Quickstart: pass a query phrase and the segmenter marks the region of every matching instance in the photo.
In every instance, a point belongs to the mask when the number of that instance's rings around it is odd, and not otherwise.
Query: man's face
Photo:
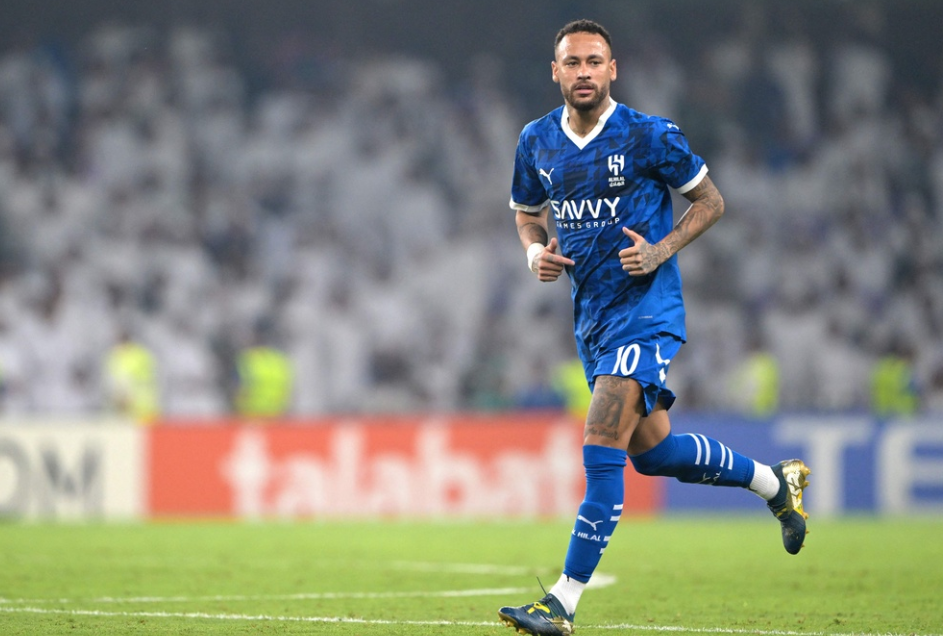
[[[611,51],[605,40],[600,35],[579,32],[567,35],[561,40],[555,51],[555,59],[552,63],[552,71],[553,81],[559,83],[565,102],[575,110],[587,112],[595,109],[608,100],[611,81],[616,78],[616,62],[611,57]]]

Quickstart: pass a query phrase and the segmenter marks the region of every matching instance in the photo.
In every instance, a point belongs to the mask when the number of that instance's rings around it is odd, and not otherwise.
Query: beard
[[[575,96],[573,87],[562,89],[563,96],[566,103],[575,110],[582,112],[589,112],[594,110],[608,98],[608,90],[603,90],[596,86],[592,95],[585,98],[580,98]]]

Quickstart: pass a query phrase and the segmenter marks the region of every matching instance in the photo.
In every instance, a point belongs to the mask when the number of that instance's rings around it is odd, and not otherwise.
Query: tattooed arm
[[[705,176],[700,183],[684,195],[692,203],[671,232],[656,244],[650,244],[640,235],[624,227],[624,233],[633,240],[634,245],[618,252],[623,269],[631,275],[638,276],[648,274],[707,230],[720,218],[724,211],[724,200],[709,177]]]
[[[519,210],[516,213],[516,224],[519,237],[525,250],[533,243],[539,243],[543,245],[547,245],[549,236],[548,231],[548,208],[544,208],[540,212],[534,213],[530,213]]]

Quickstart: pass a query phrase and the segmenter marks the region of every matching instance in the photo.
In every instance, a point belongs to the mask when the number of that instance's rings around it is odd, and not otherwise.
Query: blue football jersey
[[[592,133],[580,138],[569,128],[565,106],[525,126],[520,136],[516,154],[510,204],[513,209],[535,212],[549,206],[550,219],[555,223],[561,253],[577,264],[566,268],[571,281],[576,341],[589,378],[610,372],[593,366],[601,355],[663,332],[684,341],[686,337],[680,273],[675,255],[648,276],[632,277],[622,269],[617,252],[633,244],[621,229],[626,226],[654,245],[670,232],[675,224],[669,187],[684,193],[697,185],[708,171],[703,159],[693,153],[679,127],[668,119],[644,114],[612,101]]]

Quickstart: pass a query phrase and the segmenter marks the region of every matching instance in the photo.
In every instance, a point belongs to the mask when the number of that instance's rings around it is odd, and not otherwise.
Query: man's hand
[[[641,276],[651,273],[666,260],[670,255],[665,247],[659,244],[653,245],[647,242],[644,237],[629,229],[624,227],[623,232],[634,242],[632,246],[619,251],[619,257],[623,268],[630,276]]]
[[[537,274],[538,278],[541,282],[551,282],[557,280],[563,272],[566,265],[575,265],[574,261],[557,253],[558,246],[556,238],[551,238],[548,245],[544,246],[542,251],[536,254],[530,264],[532,271]]]
[[[619,251],[619,257],[623,270],[632,276],[641,276],[649,274],[712,226],[724,213],[724,201],[709,177],[705,175],[699,184],[682,195],[692,203],[669,234],[654,245],[650,244],[640,235],[624,227],[623,233],[633,241],[633,246]]]

